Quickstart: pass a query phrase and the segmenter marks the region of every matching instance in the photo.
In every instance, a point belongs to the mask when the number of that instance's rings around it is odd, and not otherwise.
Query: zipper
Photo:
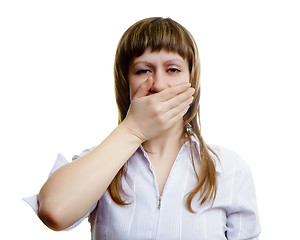
[[[159,194],[158,203],[158,209],[160,209],[161,205],[161,200],[162,196],[160,195]]]

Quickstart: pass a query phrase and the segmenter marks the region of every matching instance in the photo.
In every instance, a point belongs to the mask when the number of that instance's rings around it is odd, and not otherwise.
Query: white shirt
[[[115,239],[159,239],[163,240],[172,239],[181,239],[185,240],[194,239],[220,240],[225,239],[233,240],[252,239],[258,239],[260,228],[254,186],[251,172],[247,164],[235,153],[219,146],[209,145],[219,157],[220,161],[215,159],[218,185],[216,197],[214,204],[199,205],[199,194],[193,198],[192,207],[196,213],[191,213],[186,206],[186,196],[195,186],[197,182],[190,157],[190,146],[188,141],[182,147],[174,163],[161,196],[160,197],[154,172],[145,150],[140,146],[127,162],[127,182],[124,178],[122,182],[125,191],[129,196],[127,201],[132,203],[126,206],[120,206],[113,202],[107,190],[98,202],[85,217],[89,217],[91,225],[92,240]],[[51,173],[68,162],[60,153]],[[34,209],[37,214],[37,195],[25,199]],[[74,155],[73,160],[83,156],[91,150],[86,150],[78,156]],[[192,142],[199,149],[196,139],[192,137]],[[82,219],[68,229],[76,227],[83,219]]]

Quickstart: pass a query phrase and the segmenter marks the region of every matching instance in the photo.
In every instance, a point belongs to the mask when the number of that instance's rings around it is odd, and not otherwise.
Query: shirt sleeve
[[[48,177],[48,178],[56,171],[60,168],[68,164],[69,163],[67,159],[60,153],[59,153],[53,166]],[[22,199],[29,204],[36,214],[38,217],[38,194],[28,197]],[[82,218],[73,224],[73,225],[66,229],[64,230],[70,230],[78,226],[85,218],[89,217],[89,216],[94,209],[96,208],[97,204],[95,204],[91,210]],[[73,161],[78,159],[78,158],[82,157],[92,150],[93,148],[91,149],[87,149],[83,151],[80,155],[74,155],[72,158]]]
[[[258,236],[261,231],[260,226],[257,206],[256,199],[255,189],[251,171],[249,167],[245,162],[241,162],[240,166],[238,167],[234,174],[233,181],[233,200],[231,209],[227,216],[227,236],[228,240],[239,240],[243,239],[252,240],[258,240]]]

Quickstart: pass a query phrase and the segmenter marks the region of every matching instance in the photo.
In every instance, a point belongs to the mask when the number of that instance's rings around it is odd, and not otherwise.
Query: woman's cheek
[[[176,77],[175,82],[174,80],[172,85],[174,85],[172,86],[177,85],[183,83],[188,83],[190,80],[189,76],[181,76],[177,78]]]

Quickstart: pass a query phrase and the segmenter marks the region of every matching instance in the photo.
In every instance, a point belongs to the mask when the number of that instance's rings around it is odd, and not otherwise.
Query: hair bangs
[[[178,53],[181,57],[189,59],[194,55],[190,50],[191,43],[189,42],[189,38],[184,30],[178,27],[178,23],[176,23],[170,18],[165,19],[155,18],[151,18],[146,22],[138,23],[135,29],[131,33],[128,39],[128,46],[127,51],[131,52],[131,58],[140,56],[144,53],[147,48],[149,48],[153,51],[158,51],[164,49],[168,51]]]

